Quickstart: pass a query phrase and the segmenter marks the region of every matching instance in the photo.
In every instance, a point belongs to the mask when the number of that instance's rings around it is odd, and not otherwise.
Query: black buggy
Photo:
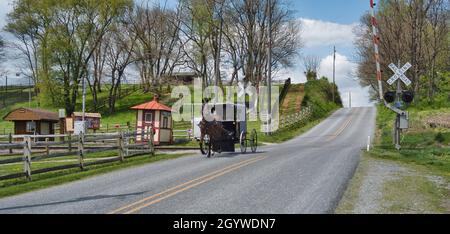
[[[213,105],[209,105],[210,111],[215,121],[207,121],[203,117],[198,124],[200,131],[200,149],[202,154],[210,157],[216,153],[228,152],[233,153],[235,152],[235,145],[239,144],[241,153],[246,153],[248,144],[254,154],[257,150],[258,139],[256,130],[254,129],[249,133],[247,129],[246,106],[238,104],[217,104]],[[226,113],[226,110],[234,110],[234,113]],[[243,120],[238,118],[238,116],[242,116]]]

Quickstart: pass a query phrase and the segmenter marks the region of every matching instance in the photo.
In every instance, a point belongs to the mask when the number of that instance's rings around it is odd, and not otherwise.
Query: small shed
[[[174,84],[192,84],[195,78],[199,77],[199,75],[197,73],[193,72],[180,72],[176,73],[171,73],[170,75],[166,74],[163,74],[162,76],[171,83]]]
[[[85,116],[86,128],[95,132],[100,129],[101,125],[101,114],[99,113],[85,113],[84,116]],[[71,116],[66,118],[65,120],[66,132],[74,133],[75,123],[77,122],[81,122],[83,118],[83,113],[81,112],[74,112]]]
[[[14,122],[14,134],[19,135],[51,135],[55,134],[55,129],[54,124],[59,122],[59,118],[58,113],[45,110],[41,109],[23,108],[18,108],[8,113],[2,120]]]
[[[173,144],[173,131],[172,110],[171,108],[159,102],[159,98],[156,94],[153,101],[145,103],[130,108],[137,111],[136,124],[136,130],[138,134],[137,139],[138,142],[148,142],[150,137],[146,134],[142,140],[141,134],[143,131],[148,133],[151,128],[154,132],[154,145],[169,144]]]

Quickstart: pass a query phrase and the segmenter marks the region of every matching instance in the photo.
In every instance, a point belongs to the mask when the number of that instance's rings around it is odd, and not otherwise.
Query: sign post
[[[405,74],[412,66],[409,62],[405,64],[401,69],[400,66],[401,64],[399,60],[398,66],[392,63],[388,66],[395,74],[386,82],[390,85],[392,85],[396,82],[395,102],[394,105],[395,106],[387,105],[386,106],[397,114],[394,126],[394,134],[393,139],[396,149],[399,150],[401,149],[401,133],[403,129],[409,129],[409,116],[408,112],[402,110],[403,105],[402,100],[406,102],[404,97],[401,96],[405,94],[401,84],[403,82],[406,86],[410,86],[412,82]]]

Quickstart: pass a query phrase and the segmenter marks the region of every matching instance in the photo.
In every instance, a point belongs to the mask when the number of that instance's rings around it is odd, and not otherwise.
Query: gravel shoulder
[[[424,214],[429,213],[450,214],[450,175],[437,174],[424,167],[375,158],[365,154],[363,154],[357,170],[335,212],[339,214],[402,214],[415,213]]]

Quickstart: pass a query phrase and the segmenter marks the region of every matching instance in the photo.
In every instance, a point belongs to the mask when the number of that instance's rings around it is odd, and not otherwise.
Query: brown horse
[[[201,122],[200,122],[198,126],[199,126],[201,134],[200,143],[202,153],[206,155],[211,156],[208,152],[204,152],[204,148],[203,147],[205,143],[204,140],[205,140],[205,136],[208,135],[209,137],[209,142],[211,146],[213,152],[216,152],[221,153],[222,149],[221,148],[221,142],[232,139],[232,132],[226,130],[220,122],[214,121],[206,121],[204,117]]]

